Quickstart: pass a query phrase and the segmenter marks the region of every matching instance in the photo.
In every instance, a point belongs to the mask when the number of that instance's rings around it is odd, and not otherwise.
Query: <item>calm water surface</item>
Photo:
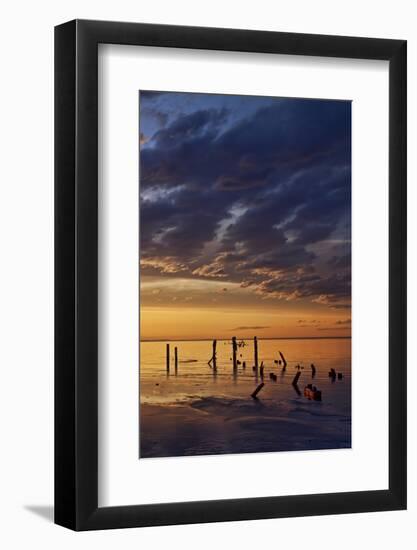
[[[171,358],[169,375],[166,369],[166,342],[141,342],[140,351],[140,392],[142,404],[177,403],[205,396],[234,397],[247,398],[261,380],[252,370],[254,363],[254,351],[253,340],[245,340],[245,346],[238,348],[237,360],[246,362],[246,370],[239,364],[236,376],[233,372],[231,341],[217,341],[217,368],[215,372],[207,363],[212,354],[212,341],[184,341],[170,342],[170,354]],[[340,412],[347,413],[350,409],[351,339],[332,339],[316,339],[258,340],[259,363],[264,361],[265,386],[258,397],[265,401],[298,397],[291,383],[297,371],[296,367],[299,363],[303,368],[298,384],[300,389],[312,381],[323,393],[323,401],[336,407]],[[279,350],[283,353],[288,364],[285,374],[281,372],[282,368],[273,361],[280,359]],[[333,383],[328,375],[330,368],[342,373],[344,379]],[[174,368],[174,346],[178,348],[179,361],[177,375]],[[312,380],[310,363],[316,365],[316,377]],[[269,376],[270,371],[278,375],[277,382],[271,382]],[[198,360],[195,362],[186,362],[190,360]]]

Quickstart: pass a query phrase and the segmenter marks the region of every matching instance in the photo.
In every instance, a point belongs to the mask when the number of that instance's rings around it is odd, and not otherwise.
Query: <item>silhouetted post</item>
[[[258,343],[256,335],[254,338],[254,358],[256,373],[258,370]]]
[[[283,370],[285,370],[287,365],[287,363],[282,353],[281,352],[280,350],[279,353],[283,362]]]
[[[265,385],[262,381],[256,388],[254,391],[251,395],[251,396],[253,399],[257,399],[257,395],[264,386]]]
[[[236,337],[232,337],[233,356],[233,370],[236,371],[237,367],[237,346]]]
[[[212,347],[212,356],[208,362],[209,367],[210,366],[213,366],[213,368],[215,371],[217,366],[216,361],[216,352],[217,340],[213,340]]]
[[[166,369],[169,374],[170,366],[170,345],[168,344],[166,344]]]
[[[312,378],[314,378],[316,373],[316,369],[314,365],[315,364],[311,364],[312,376]]]
[[[246,363],[247,362],[243,361],[242,366],[243,369],[246,369]]]
[[[217,366],[216,359],[216,352],[217,340],[213,340],[212,345],[212,356],[208,362],[208,365],[213,367],[213,370],[216,370]]]
[[[178,350],[176,346],[174,349],[174,360],[175,370],[175,374],[177,374],[178,370]]]
[[[264,368],[263,361],[261,362],[260,371],[260,376],[262,380],[264,376]]]
[[[294,386],[297,386],[299,378],[300,378],[301,374],[301,373],[302,372],[298,371],[295,376],[292,382],[293,387]]]
[[[336,379],[336,375],[337,376],[336,372],[334,368],[331,368],[329,372],[329,376],[331,379],[333,383]]]

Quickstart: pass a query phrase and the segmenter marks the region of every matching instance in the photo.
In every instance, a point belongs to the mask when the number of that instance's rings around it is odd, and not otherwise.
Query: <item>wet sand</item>
[[[350,417],[330,412],[325,404],[306,400],[304,404],[295,399],[281,404],[265,405],[260,400],[212,397],[204,397],[182,404],[161,405],[147,404],[141,406],[141,427],[140,458],[196,455],[308,450],[315,449],[345,448],[351,446],[350,437],[351,432]]]

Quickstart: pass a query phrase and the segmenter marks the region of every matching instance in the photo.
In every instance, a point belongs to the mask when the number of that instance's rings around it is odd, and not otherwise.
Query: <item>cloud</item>
[[[223,278],[227,277],[227,274],[224,268],[223,263],[218,259],[220,258],[215,258],[213,262],[209,264],[203,265],[193,270],[191,274],[204,277]]]
[[[180,117],[173,121],[170,125],[156,133],[153,138],[157,146],[164,149],[169,148],[175,148],[179,144],[183,145],[189,142],[191,143],[200,137],[204,137],[205,140],[215,138],[218,132],[219,127],[226,119],[229,112],[225,109],[208,109],[194,112]]]
[[[350,102],[289,99],[276,100],[236,120],[228,97],[228,108],[224,107],[222,96],[208,97],[207,108],[201,108],[204,99],[197,93],[199,109],[190,108],[196,99],[192,93],[188,98],[187,113],[170,111],[170,121],[153,135],[151,144],[143,149],[140,156],[141,218],[140,242],[144,268],[150,273],[158,271],[169,277],[183,271],[191,277],[235,282],[262,298],[285,300],[307,299],[324,306],[339,309],[349,308],[350,300]],[[163,103],[168,110],[175,93],[161,97],[156,95],[146,98],[143,109]],[[340,243],[332,247],[321,245],[335,239]]]
[[[167,257],[159,258],[154,257],[155,258],[148,259],[144,258],[140,260],[141,268],[152,268],[150,269],[162,273],[177,273],[182,272],[187,270],[187,268],[184,264],[178,263],[175,259],[171,257]]]
[[[255,330],[259,330],[271,328],[270,326],[239,326],[241,327],[237,327],[230,329],[228,330],[230,331],[240,331]]]
[[[347,327],[318,327],[317,330],[322,331],[329,331],[342,330],[346,330],[349,328]]]
[[[149,137],[145,136],[143,132],[140,132],[140,145],[144,145],[145,144],[149,141]]]

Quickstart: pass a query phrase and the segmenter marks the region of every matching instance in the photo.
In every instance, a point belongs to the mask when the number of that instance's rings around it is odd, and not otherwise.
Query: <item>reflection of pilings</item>
[[[233,371],[235,372],[237,369],[237,346],[236,337],[232,337],[233,356]]]
[[[256,372],[257,374],[258,368],[258,343],[256,335],[254,338],[254,359]]]
[[[178,372],[178,349],[176,346],[174,349],[174,356],[175,374],[179,373]]]
[[[167,373],[169,373],[170,367],[170,345],[168,344],[166,344],[166,367]]]
[[[293,387],[295,391],[297,394],[298,395],[300,396],[301,394],[301,392],[297,384],[293,384]]]

